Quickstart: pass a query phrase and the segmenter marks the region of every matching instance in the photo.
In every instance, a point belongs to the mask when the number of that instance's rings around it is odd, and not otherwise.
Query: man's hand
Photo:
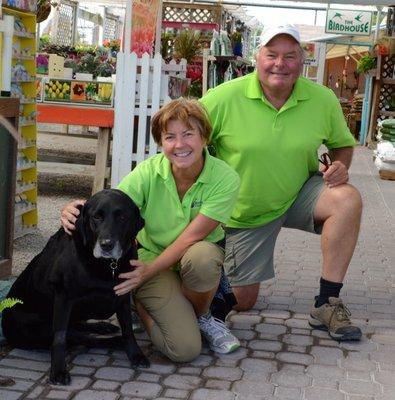
[[[323,172],[323,178],[326,185],[330,188],[343,184],[347,183],[349,178],[348,171],[347,167],[340,161],[333,161],[331,165]]]
[[[119,296],[128,293],[132,290],[141,285],[150,278],[148,272],[148,265],[138,260],[130,260],[130,264],[135,267],[133,271],[120,274],[119,277],[121,279],[125,279],[125,281],[121,283],[114,287],[115,294]]]
[[[64,206],[61,212],[61,219],[60,217],[61,224],[63,228],[67,234],[72,235],[72,231],[75,230],[75,223],[80,213],[80,211],[77,207],[85,204],[86,200],[78,199],[80,200],[76,200],[69,203]]]

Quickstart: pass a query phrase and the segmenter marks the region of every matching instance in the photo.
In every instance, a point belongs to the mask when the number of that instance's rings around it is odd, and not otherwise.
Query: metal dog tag
[[[112,279],[114,279],[115,274],[115,270],[116,270],[118,266],[117,264],[117,260],[112,260],[110,264],[110,267],[112,271]]]

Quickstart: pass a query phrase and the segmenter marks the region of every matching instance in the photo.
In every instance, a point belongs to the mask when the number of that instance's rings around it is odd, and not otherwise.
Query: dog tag
[[[117,260],[113,260],[110,264],[110,267],[112,271],[112,279],[114,279],[115,274],[115,270],[116,270],[118,266],[117,264]]]

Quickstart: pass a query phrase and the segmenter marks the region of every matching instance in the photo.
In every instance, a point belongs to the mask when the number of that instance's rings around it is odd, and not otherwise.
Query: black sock
[[[315,303],[315,307],[319,307],[324,304],[328,302],[329,297],[334,297],[338,298],[339,296],[340,291],[343,286],[343,283],[332,282],[326,280],[321,277],[320,280],[320,290],[319,295],[315,297],[316,302]]]

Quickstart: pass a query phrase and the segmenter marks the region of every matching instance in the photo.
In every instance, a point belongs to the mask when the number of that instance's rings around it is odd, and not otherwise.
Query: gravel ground
[[[14,241],[13,268],[12,275],[19,275],[31,260],[33,256],[41,251],[51,235],[55,233],[60,227],[60,209],[68,202],[77,198],[87,198],[90,194],[94,178],[87,176],[66,175],[42,173],[39,172],[38,179],[38,206],[39,220],[37,233],[27,235]],[[38,148],[39,156],[44,155],[49,156],[62,154],[67,157],[76,157],[81,158],[94,159],[94,153],[96,149],[96,140],[71,137],[58,136],[38,133]],[[40,124],[41,129],[54,131],[59,130],[54,125]]]

